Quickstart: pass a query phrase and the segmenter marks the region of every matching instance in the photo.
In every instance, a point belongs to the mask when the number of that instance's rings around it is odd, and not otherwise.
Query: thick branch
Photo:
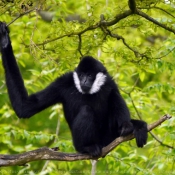
[[[58,152],[54,149],[46,148],[48,147],[44,147],[36,150],[30,151],[25,153],[13,155],[0,155],[0,167],[3,166],[4,166],[25,165],[26,163],[39,160],[48,160],[67,161],[73,161],[80,160],[95,159],[92,157],[92,156],[80,154],[81,153],[66,153]],[[121,143],[125,141],[126,141],[130,140],[134,138],[134,135],[132,134],[129,135],[125,137],[119,137],[107,146],[103,148],[101,157],[102,157],[104,157],[106,155]],[[148,131],[150,131],[158,126],[165,121],[171,118],[171,116],[167,115],[162,116],[160,119],[152,124],[148,125]],[[97,157],[96,159],[101,158],[99,157]]]
[[[115,19],[108,22],[108,21],[101,23],[106,26],[111,26],[117,24],[120,20],[124,19],[129,16],[133,14],[134,13],[130,10],[128,10],[124,12],[115,16],[114,18]]]

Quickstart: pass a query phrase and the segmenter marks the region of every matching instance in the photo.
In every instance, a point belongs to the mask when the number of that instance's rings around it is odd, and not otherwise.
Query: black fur
[[[22,78],[14,56],[7,28],[5,23],[0,22],[0,44],[3,64],[5,71],[6,82],[10,99],[14,110],[19,118],[28,118],[48,107],[57,103],[62,103],[66,119],[72,133],[74,146],[78,152],[88,154],[94,156],[99,156],[103,147],[107,145],[116,138],[120,136],[125,136],[132,132],[135,134],[138,147],[142,147],[146,144],[147,136],[147,125],[144,121],[136,120],[131,120],[129,111],[123,99],[120,94],[117,86],[107,72],[106,68],[98,61],[91,57],[84,57],[76,69],[75,69],[81,82],[86,87],[87,85],[87,93],[81,94],[74,85],[73,72],[69,72],[58,78],[45,89],[29,96],[24,86],[24,83]],[[89,88],[92,84],[97,73],[101,72],[107,76],[106,81],[104,85],[102,85],[99,91],[93,94],[88,94]]]

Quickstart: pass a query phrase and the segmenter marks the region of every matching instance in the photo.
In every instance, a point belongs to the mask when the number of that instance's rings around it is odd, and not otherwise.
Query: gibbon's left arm
[[[113,114],[113,120],[109,121],[111,122],[110,125],[113,130],[115,130],[116,126],[115,127],[116,123],[119,129],[119,132],[121,136],[126,136],[131,133],[133,133],[134,134],[136,138],[136,142],[138,147],[142,147],[146,144],[148,135],[147,132],[147,124],[145,121],[139,120],[135,120],[130,118],[130,115],[129,110],[124,100],[117,89],[112,91],[110,95],[110,100],[112,103],[110,106],[110,110]]]
[[[29,96],[25,87],[24,84],[21,74],[14,56],[13,51],[10,40],[8,28],[7,28],[5,23],[1,22],[0,23],[0,47],[2,55],[2,60],[5,71],[5,77],[8,91],[11,103],[16,113],[19,118],[28,118],[46,108],[62,100],[60,96],[59,98],[59,94],[58,89],[61,79],[58,79],[45,89],[35,94],[33,94]]]

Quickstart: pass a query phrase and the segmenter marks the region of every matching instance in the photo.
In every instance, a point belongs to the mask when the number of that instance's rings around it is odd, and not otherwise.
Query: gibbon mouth
[[[84,93],[88,93],[90,91],[91,87],[85,85],[81,86],[81,87]]]

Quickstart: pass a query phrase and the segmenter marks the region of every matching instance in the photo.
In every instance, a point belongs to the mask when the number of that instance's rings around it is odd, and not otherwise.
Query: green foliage
[[[129,9],[127,1],[118,1],[117,4],[115,0],[105,1],[100,0],[82,1],[64,0],[32,1],[24,0],[22,1],[4,1],[0,2],[0,21],[12,22],[9,27],[10,29],[10,34],[16,58],[25,82],[26,88],[30,94],[43,89],[58,76],[66,72],[74,69],[80,60],[81,54],[94,56],[104,63],[110,73],[118,84],[122,94],[129,106],[132,118],[141,118],[151,124],[167,112],[173,116],[175,112],[174,102],[175,94],[175,37],[173,33],[138,15],[131,15],[106,28],[113,34],[123,37],[126,43],[111,36],[105,30],[97,26],[100,21],[100,15],[103,13],[106,21],[112,21],[116,15],[122,14]],[[44,146],[53,147],[58,146],[61,152],[75,152],[72,144],[70,131],[64,117],[61,105],[56,105],[45,110],[33,117],[27,120],[19,120],[12,109],[8,97],[4,79],[4,71],[1,65],[0,67],[0,154],[13,154],[27,151]],[[175,141],[175,119],[173,118],[168,122],[166,122],[159,127],[153,130],[154,135],[164,144],[159,143],[152,135],[149,135],[148,143],[144,148],[140,149],[136,148],[135,140],[121,144],[117,148],[104,158],[100,159],[97,165],[97,174],[125,174],[130,175],[134,174],[141,175],[174,174],[175,152],[173,148]],[[43,175],[48,174],[52,175],[59,174],[69,175],[74,174],[90,174],[91,164],[89,160],[85,161],[69,162],[62,162],[50,161],[48,165],[43,169],[46,161],[39,161],[31,163],[27,166],[0,168],[0,174],[38,174]],[[136,0],[137,7],[160,23],[175,31],[175,26],[174,1],[162,1],[158,0],[154,1],[145,1]],[[73,20],[69,21],[66,17],[73,17],[75,14],[80,16],[79,21]],[[45,21],[44,15],[49,15],[50,21]],[[39,10],[36,13],[35,8],[43,11],[42,15]],[[18,14],[23,14],[18,18]]]

